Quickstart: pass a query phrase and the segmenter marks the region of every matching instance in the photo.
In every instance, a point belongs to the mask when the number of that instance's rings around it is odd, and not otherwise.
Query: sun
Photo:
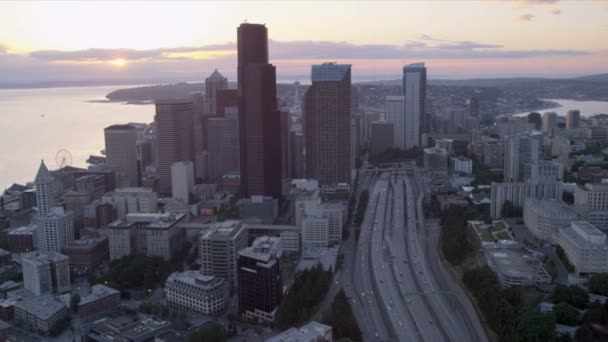
[[[109,61],[109,63],[116,66],[121,67],[125,66],[127,63],[128,62],[124,59],[121,58],[117,59],[116,59]]]

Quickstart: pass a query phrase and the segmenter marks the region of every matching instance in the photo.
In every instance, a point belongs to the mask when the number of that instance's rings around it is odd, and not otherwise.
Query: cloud
[[[554,9],[550,12],[555,15],[559,15],[561,14],[561,10],[556,8],[557,9]]]
[[[534,16],[533,14],[527,13],[528,14],[523,14],[515,17],[514,19],[517,21],[525,22],[529,22],[533,20]]]
[[[559,2],[559,0],[523,0],[519,2],[521,2],[531,5],[543,5],[554,4]]]
[[[0,54],[7,53],[8,51],[8,47],[5,45],[0,43]]]

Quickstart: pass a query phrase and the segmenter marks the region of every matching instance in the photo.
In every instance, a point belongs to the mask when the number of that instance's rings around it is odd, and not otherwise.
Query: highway
[[[487,337],[471,304],[465,294],[450,276],[441,264],[437,250],[440,231],[435,221],[428,225],[434,229],[427,229],[422,212],[422,191],[416,188],[412,179],[403,172],[390,171],[369,178],[369,201],[356,245],[352,267],[346,267],[344,271],[350,275],[341,279],[352,284],[344,284],[365,340],[392,341],[487,341]]]

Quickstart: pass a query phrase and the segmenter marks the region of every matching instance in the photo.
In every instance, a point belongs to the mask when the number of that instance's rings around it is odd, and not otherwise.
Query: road
[[[466,295],[442,265],[437,251],[440,231],[436,222],[430,222],[427,227],[422,211],[422,191],[418,190],[413,179],[401,172],[384,172],[369,183],[370,198],[354,253],[349,250],[355,247],[347,241],[343,246],[347,265],[341,276],[347,295],[351,300],[352,306],[365,340],[392,341],[487,341],[487,337]],[[355,257],[348,259],[349,254]]]

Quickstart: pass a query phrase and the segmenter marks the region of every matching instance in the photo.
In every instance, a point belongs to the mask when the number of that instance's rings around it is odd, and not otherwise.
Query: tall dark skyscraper
[[[240,164],[241,194],[245,196],[258,195],[272,196],[278,199],[281,195],[281,154],[280,113],[277,108],[276,89],[276,71],[274,66],[268,63],[268,38],[267,29],[264,25],[244,23],[239,26],[237,31],[238,51],[238,80],[240,147]]]
[[[306,161],[307,177],[318,180],[320,185],[327,185],[332,186],[338,183],[351,183],[351,175],[351,65],[345,64],[326,63],[321,65],[313,65],[311,78],[312,82],[304,97],[304,134],[306,150]]]
[[[426,113],[426,69],[424,63],[416,63],[407,65],[403,69],[403,91],[405,111],[405,148],[408,149],[415,147],[420,147],[420,138],[422,134],[429,132],[429,122],[428,113]]]

